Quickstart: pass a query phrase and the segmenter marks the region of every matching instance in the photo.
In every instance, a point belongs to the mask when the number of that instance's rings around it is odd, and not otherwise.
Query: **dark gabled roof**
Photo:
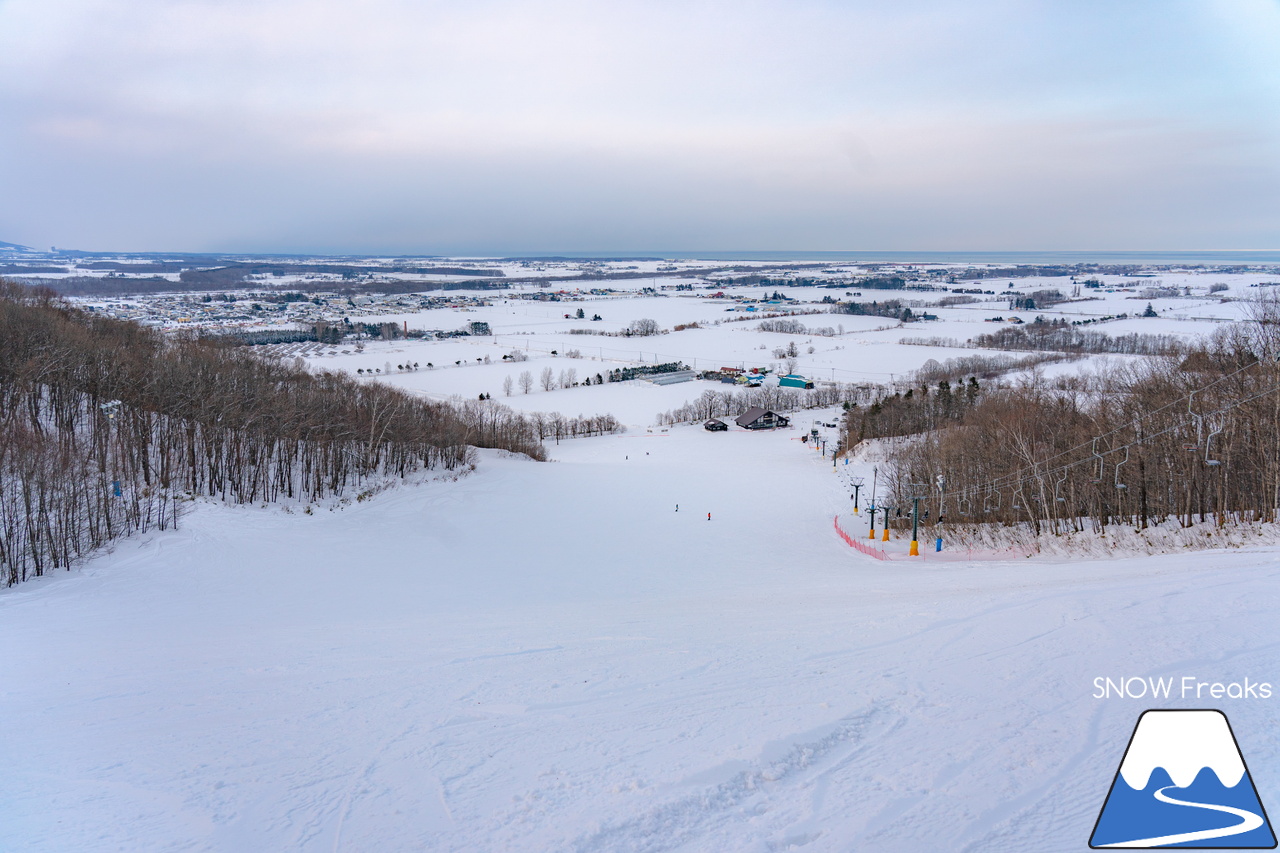
[[[751,407],[734,421],[740,426],[744,427],[757,420],[761,417],[767,414],[767,410],[760,407]]]

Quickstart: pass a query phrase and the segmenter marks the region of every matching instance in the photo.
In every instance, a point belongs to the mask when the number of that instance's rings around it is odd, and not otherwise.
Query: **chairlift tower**
[[[912,505],[912,534],[909,551],[909,556],[919,556],[918,530],[919,518],[919,501],[927,495],[927,485],[919,483],[910,484]]]
[[[877,509],[875,501],[876,497],[876,490],[878,471],[878,466],[873,466],[873,478],[870,509],[870,527],[869,538],[875,540],[875,532],[874,528],[875,516]]]
[[[945,476],[938,474],[935,481],[938,491],[937,533],[935,545],[935,552],[941,552],[942,548],[941,523],[944,517],[945,507]]]
[[[109,425],[113,423],[122,403],[119,399],[115,399],[99,404],[99,407],[107,418]],[[122,490],[120,480],[116,468],[115,454],[112,454],[112,475],[111,492],[113,497],[122,497]]]

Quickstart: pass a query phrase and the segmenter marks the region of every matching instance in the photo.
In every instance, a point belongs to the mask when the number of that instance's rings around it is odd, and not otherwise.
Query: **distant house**
[[[735,419],[735,423],[745,429],[770,429],[780,427],[785,427],[789,425],[789,419],[768,410],[758,407],[752,407]]]
[[[782,387],[792,387],[806,389],[814,389],[814,383],[800,375],[792,374],[780,377],[779,384]]]
[[[722,421],[714,418],[704,423],[704,428],[708,431],[728,431],[728,426]]]

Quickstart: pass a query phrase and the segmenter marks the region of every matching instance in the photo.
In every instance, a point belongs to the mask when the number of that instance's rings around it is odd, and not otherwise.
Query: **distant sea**
[[[525,255],[520,257],[551,257],[591,259],[666,259],[732,261],[805,261],[829,263],[985,263],[1006,265],[1027,264],[1089,264],[1187,265],[1280,264],[1280,251],[809,251],[706,251],[702,252],[633,252],[541,253]]]

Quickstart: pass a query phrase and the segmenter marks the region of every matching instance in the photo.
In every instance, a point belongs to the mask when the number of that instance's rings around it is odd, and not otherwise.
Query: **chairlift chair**
[[[1117,490],[1126,490],[1128,486],[1120,482],[1120,470],[1129,460],[1130,448],[1126,445],[1125,452],[1126,450],[1125,458],[1116,465],[1115,481],[1114,485]]]
[[[1194,443],[1188,442],[1183,444],[1184,451],[1195,452],[1199,450],[1200,444],[1203,438],[1203,424],[1204,416],[1196,414],[1193,410],[1192,405],[1194,396],[1198,391],[1192,391],[1188,398],[1188,413],[1195,423],[1196,431],[1196,439]]]
[[[1223,427],[1219,425],[1210,432],[1205,443],[1205,463],[1207,466],[1216,467],[1222,464],[1220,460],[1210,458],[1211,446],[1213,437],[1219,434],[1223,431]]]

